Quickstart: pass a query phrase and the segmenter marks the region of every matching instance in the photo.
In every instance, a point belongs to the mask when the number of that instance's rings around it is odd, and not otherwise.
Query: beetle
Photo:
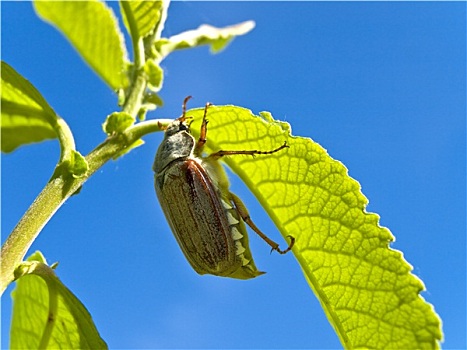
[[[229,191],[229,182],[224,169],[218,160],[222,157],[236,155],[265,155],[275,153],[288,147],[286,143],[271,151],[219,151],[207,156],[203,156],[203,148],[207,140],[207,113],[210,103],[206,103],[198,141],[191,134],[186,115],[186,103],[192,96],[188,96],[184,101],[182,107],[182,116],[165,127],[164,138],[157,151],[153,166],[155,174],[155,188],[161,207],[179,245],[189,263],[198,274],[209,274],[240,279],[250,279],[265,273],[256,268],[249,246],[247,231],[244,223],[246,223],[277,252],[284,254],[291,250],[295,240],[290,236],[290,244],[285,250],[281,250],[278,244],[270,239],[258,229],[251,219],[245,206],[239,197]]]

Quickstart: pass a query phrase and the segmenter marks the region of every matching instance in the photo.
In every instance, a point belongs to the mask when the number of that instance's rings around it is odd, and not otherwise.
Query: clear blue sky
[[[211,56],[206,48],[175,53],[162,63],[167,71],[162,95],[166,106],[147,116],[151,118],[177,118],[184,96],[194,95],[189,107],[203,106],[207,100],[217,104],[234,104],[258,111],[269,110],[275,118],[289,122],[295,135],[310,137],[326,148],[331,156],[345,164],[371,202],[367,210],[380,214],[382,223],[397,237],[393,247],[402,251],[427,286],[424,298],[434,305],[444,322],[445,348],[466,348],[466,4],[437,2],[326,3],[228,2],[176,2],[171,5],[165,35],[171,35],[208,23],[219,27],[247,20],[256,20],[257,27],[251,34],[237,39],[222,54]],[[41,250],[50,262],[59,261],[58,274],[63,281],[86,305],[110,348],[196,347],[201,348],[338,348],[342,347],[291,255],[269,254],[269,248],[251,233],[251,246],[258,266],[268,273],[254,280],[242,281],[197,275],[186,262],[163,217],[154,192],[151,165],[162,134],[146,136],[146,144],[117,161],[108,163],[86,183],[80,194],[71,198],[46,226],[30,251]],[[78,149],[85,155],[105,138],[100,128],[105,116],[116,109],[116,97],[81,60],[57,31],[36,17],[29,2],[1,2],[2,58],[30,80],[73,129]],[[2,155],[2,242],[50,177],[59,154],[58,142],[52,141],[20,148],[12,154]],[[256,223],[273,238],[281,239],[269,220],[238,180],[232,177],[233,191],[245,200]],[[7,348],[11,306],[9,287],[2,299],[2,348]]]

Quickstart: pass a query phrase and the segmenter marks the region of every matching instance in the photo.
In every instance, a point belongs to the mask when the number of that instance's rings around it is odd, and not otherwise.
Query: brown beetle
[[[197,273],[243,279],[253,278],[264,273],[256,268],[249,246],[245,222],[275,250],[282,254],[290,251],[294,243],[293,236],[287,249],[283,250],[256,227],[250,218],[246,207],[236,195],[229,191],[229,182],[226,174],[219,161],[220,157],[240,154],[247,155],[272,154],[289,146],[285,144],[272,151],[219,151],[208,156],[202,156],[202,150],[206,142],[207,124],[206,116],[210,103],[206,105],[199,138],[197,142],[190,133],[189,126],[186,121],[186,103],[190,97],[184,99],[182,116],[167,126],[164,138],[157,151],[153,167],[155,174],[155,188],[160,204],[172,230],[186,258]]]

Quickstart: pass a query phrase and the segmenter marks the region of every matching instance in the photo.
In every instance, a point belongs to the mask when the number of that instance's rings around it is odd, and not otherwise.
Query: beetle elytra
[[[173,232],[186,258],[197,273],[243,279],[253,278],[264,273],[256,268],[249,246],[245,222],[277,252],[283,254],[291,250],[295,239],[291,237],[290,245],[282,251],[278,244],[270,239],[256,227],[250,218],[247,209],[238,196],[229,191],[229,182],[224,169],[219,160],[222,156],[271,154],[288,147],[286,143],[271,151],[220,151],[206,156],[202,155],[207,133],[207,112],[210,104],[206,104],[199,139],[197,140],[191,135],[186,115],[186,104],[190,96],[183,101],[182,116],[166,126],[164,138],[156,153],[153,169],[155,173],[155,188],[162,209]]]

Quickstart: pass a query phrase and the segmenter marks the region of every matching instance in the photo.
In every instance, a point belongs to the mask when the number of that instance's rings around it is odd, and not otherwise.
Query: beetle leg
[[[268,237],[261,231],[259,229],[253,222],[250,217],[248,211],[246,207],[239,197],[234,194],[230,192],[229,195],[230,200],[232,201],[238,214],[243,220],[246,223],[269,245],[272,247],[271,251],[274,250],[281,254],[284,254],[291,250],[295,242],[295,238],[291,236],[287,236],[291,239],[289,245],[284,251],[279,248],[279,244],[275,242]]]
[[[221,150],[209,155],[209,157],[211,157],[215,159],[218,159],[224,156],[237,155],[250,155],[254,157],[256,155],[261,155],[272,154],[277,152],[285,148],[289,148],[286,141],[285,140],[284,144],[277,148],[273,150],[269,151],[249,150],[227,151]]]
[[[177,119],[181,122],[184,122],[186,119],[186,107],[188,100],[189,100],[193,97],[191,96],[187,96],[184,100],[182,104],[182,116],[179,118]]]
[[[212,104],[208,102],[205,106],[203,118],[200,131],[200,136],[198,140],[194,151],[196,155],[201,155],[203,147],[207,140],[206,138],[207,134],[207,127],[208,121],[206,117],[207,117],[207,113],[208,107],[212,105]]]

